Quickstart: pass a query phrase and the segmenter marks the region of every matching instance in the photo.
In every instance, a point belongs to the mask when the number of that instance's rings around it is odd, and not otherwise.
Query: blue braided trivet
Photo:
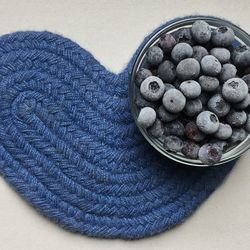
[[[131,69],[139,48],[125,70],[118,75],[108,71],[88,52],[70,40],[48,32],[18,32],[0,37],[0,174],[28,201],[44,214],[65,228],[91,236],[131,239],[139,238],[155,234],[170,228],[179,223],[200,205],[221,182],[232,167],[233,163],[218,167],[205,169],[185,167],[163,157],[146,142],[136,127],[131,115],[128,98],[128,80]],[[160,27],[145,39],[141,46],[157,31]]]

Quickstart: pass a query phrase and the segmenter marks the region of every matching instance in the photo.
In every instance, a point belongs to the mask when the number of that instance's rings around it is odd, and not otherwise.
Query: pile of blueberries
[[[202,20],[196,20],[190,28],[182,28],[172,33],[162,35],[156,45],[150,47],[146,52],[144,62],[136,73],[135,80],[137,87],[135,103],[140,111],[136,123],[146,131],[150,137],[162,139],[165,150],[182,154],[191,159],[198,159],[206,165],[213,165],[220,161],[223,153],[235,146],[245,139],[250,131],[250,48],[245,45],[233,46],[235,35],[233,29],[223,26],[212,30],[208,23]]]

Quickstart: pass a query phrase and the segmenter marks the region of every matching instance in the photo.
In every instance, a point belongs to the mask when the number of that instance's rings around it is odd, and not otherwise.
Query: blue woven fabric
[[[67,38],[48,32],[20,32],[4,35],[0,39],[0,174],[29,202],[43,214],[67,229],[91,236],[132,239],[153,235],[168,229],[181,222],[199,206],[223,180],[232,167],[234,163],[214,168],[190,168],[174,162],[163,157],[146,142],[136,127],[131,115],[128,98],[128,81],[133,63],[141,47],[160,27],[146,38],[125,69],[119,74],[114,74],[106,69],[88,52]]]

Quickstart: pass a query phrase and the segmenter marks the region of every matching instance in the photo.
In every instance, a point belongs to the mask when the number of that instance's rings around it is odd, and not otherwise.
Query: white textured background
[[[144,37],[155,28],[167,20],[179,16],[191,14],[209,14],[223,17],[237,24],[250,33],[250,20],[249,16],[250,6],[249,0],[241,0],[237,1],[231,0],[209,0],[205,1],[191,0],[182,1],[178,0],[139,0],[135,1],[129,0],[84,0],[80,1],[72,0],[29,1],[25,0],[0,0],[0,35],[19,30],[47,30],[59,33],[70,38],[88,50],[108,68],[116,72],[121,72]],[[39,214],[24,201],[0,178],[0,250],[89,250],[121,250],[125,249],[148,250],[202,250],[250,250],[250,153],[249,151],[240,161],[222,186],[184,223],[172,230],[153,237],[137,241],[105,240],[90,238],[65,231]]]

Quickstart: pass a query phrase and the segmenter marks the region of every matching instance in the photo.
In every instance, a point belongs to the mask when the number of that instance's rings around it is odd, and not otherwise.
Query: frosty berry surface
[[[197,166],[217,165],[236,158],[249,148],[249,123],[248,116],[250,97],[246,90],[249,85],[248,74],[250,63],[249,51],[250,39],[248,34],[233,24],[218,18],[200,16],[181,19],[174,23],[164,27],[149,40],[141,51],[134,65],[129,90],[132,112],[139,129],[152,146],[169,158],[188,165]],[[137,122],[141,109],[149,106],[155,110],[156,116],[151,126],[142,126]],[[231,83],[224,85],[225,81],[232,79]],[[235,118],[239,117],[239,122],[234,122]],[[154,81],[146,80],[152,78],[155,77]],[[143,82],[142,93],[140,90]]]

